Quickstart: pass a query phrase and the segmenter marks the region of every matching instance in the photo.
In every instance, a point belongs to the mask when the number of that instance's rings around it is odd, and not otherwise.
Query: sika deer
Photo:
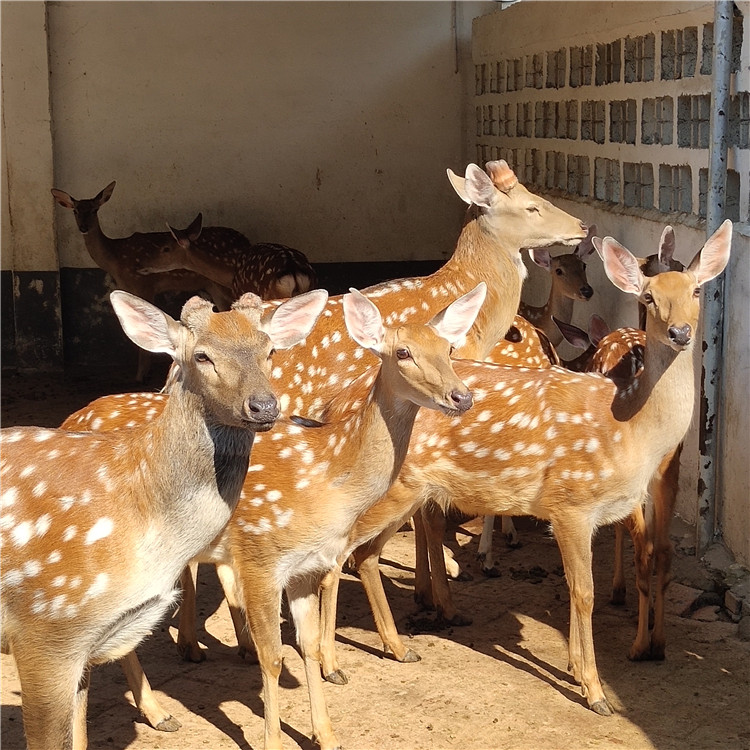
[[[593,295],[593,290],[587,281],[585,259],[594,251],[593,240],[597,230],[596,226],[592,225],[585,240],[578,245],[573,253],[552,257],[546,248],[532,248],[529,255],[536,264],[551,273],[551,284],[548,301],[540,308],[521,302],[519,309],[520,314],[545,333],[554,346],[558,346],[563,340],[562,334],[552,319],[554,317],[566,323],[571,322],[574,300],[589,301]]]
[[[291,346],[308,334],[328,296],[322,291],[293,299],[262,318],[261,301],[254,295],[244,296],[230,312],[212,313],[210,303],[197,297],[186,302],[179,323],[144,300],[117,289],[110,295],[114,309],[128,337],[149,351],[170,353],[179,369],[167,405],[158,420],[124,432],[106,434],[80,433],[31,427],[2,429],[2,515],[0,526],[4,565],[0,582],[3,634],[15,658],[21,684],[25,728],[29,750],[55,750],[85,747],[88,675],[90,666],[124,656],[144,638],[175,600],[174,584],[186,562],[222,530],[240,497],[255,433],[270,429],[280,413],[268,380],[270,349]]]
[[[152,263],[140,272],[150,274],[185,269],[201,274],[230,291],[227,298],[229,302],[247,292],[253,292],[267,300],[291,297],[314,288],[317,283],[317,275],[304,254],[297,250],[275,243],[262,243],[252,244],[241,232],[225,227],[202,227],[202,213],[183,231],[168,225],[172,238],[171,245]]]
[[[414,419],[420,406],[453,416],[464,413],[472,404],[471,394],[454,374],[449,356],[451,348],[462,344],[486,295],[484,283],[437,314],[428,325],[408,324],[385,330],[380,313],[372,303],[354,290],[342,299],[347,328],[359,345],[381,358],[381,368],[368,370],[329,404],[322,423],[300,418],[281,422],[268,440],[256,440],[253,455],[255,464],[249,470],[239,506],[225,532],[195,559],[235,569],[237,586],[225,591],[233,604],[242,603],[263,671],[267,747],[280,747],[281,737],[278,707],[278,678],[281,667],[281,643],[278,621],[282,590],[286,590],[305,666],[312,710],[313,732],[324,750],[338,746],[327,712],[320,684],[318,589],[323,578],[342,561],[353,524],[392,484],[405,457]],[[134,417],[132,408],[114,418],[111,410],[121,411],[113,397],[103,397],[66,422],[77,425],[99,421],[98,427],[113,428]],[[152,399],[146,394],[133,394],[132,400],[142,399],[151,409]],[[148,412],[143,408],[135,410],[140,421],[148,420]]]
[[[154,264],[172,243],[172,238],[168,232],[135,233],[125,238],[109,238],[101,229],[98,216],[98,209],[109,200],[116,185],[115,180],[91,199],[75,199],[64,191],[53,188],[51,192],[58,204],[73,211],[78,228],[83,235],[86,248],[94,262],[113,278],[116,287],[154,303],[157,294],[168,291],[193,292],[205,289],[215,301],[227,297],[227,291],[207,278],[186,270],[178,270],[163,274],[143,275],[140,270]],[[150,358],[145,350],[139,349],[138,367],[135,380],[142,382],[148,373]]]
[[[450,619],[453,609],[444,575],[440,575],[443,509],[451,505],[470,515],[497,514],[531,515],[550,520],[559,545],[571,594],[570,666],[592,710],[606,715],[612,712],[597,675],[591,625],[593,602],[591,539],[597,527],[626,518],[642,503],[663,459],[671,454],[689,428],[695,399],[693,341],[699,317],[699,287],[722,271],[729,258],[732,223],[727,221],[707,242],[684,274],[669,272],[649,279],[640,272],[637,259],[609,237],[603,243],[605,271],[616,286],[647,304],[648,314],[643,372],[632,388],[622,390],[602,375],[571,373],[558,368],[534,371],[457,361],[455,371],[475,390],[475,417],[467,423],[441,423],[425,411],[417,417],[409,455],[387,498],[401,508],[413,508],[431,499],[421,510],[428,524],[434,598],[439,609]],[[396,633],[373,554],[367,565],[360,559],[359,572],[366,590],[380,592],[370,600],[384,644],[395,652],[406,647],[390,640]]]

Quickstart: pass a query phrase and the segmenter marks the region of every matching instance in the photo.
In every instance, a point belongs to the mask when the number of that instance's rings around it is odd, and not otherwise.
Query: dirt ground
[[[350,679],[348,686],[324,685],[338,739],[348,750],[497,750],[572,750],[587,748],[689,750],[750,748],[750,643],[739,639],[738,628],[717,606],[695,607],[700,565],[678,545],[667,619],[667,660],[661,663],[630,663],[625,656],[636,629],[636,587],[631,584],[625,608],[608,604],[612,570],[612,529],[602,529],[595,542],[595,642],[600,676],[617,714],[604,719],[590,712],[566,670],[569,600],[557,547],[544,524],[525,518],[518,522],[523,546],[507,550],[498,537],[500,578],[481,577],[475,559],[480,524],[473,520],[453,529],[449,542],[462,566],[474,579],[452,583],[453,594],[463,613],[474,618],[471,626],[438,629],[431,614],[417,612],[412,598],[414,553],[412,532],[400,531],[385,549],[381,569],[399,630],[423,660],[405,665],[384,657],[362,587],[354,576],[347,576],[341,586],[337,645],[340,662]],[[183,725],[176,733],[157,732],[148,726],[135,709],[122,673],[116,664],[98,668],[93,672],[88,716],[89,748],[188,750],[207,748],[263,748],[263,725],[258,666],[238,659],[233,628],[213,569],[202,566],[199,581],[200,637],[208,658],[202,665],[180,661],[175,650],[176,629],[170,619],[139,648],[140,658],[161,702]],[[136,390],[125,378],[102,373],[75,378],[4,375],[2,383],[2,424],[57,425],[66,416],[102,393]],[[293,634],[285,620],[281,707],[286,749],[311,750],[309,708],[301,660],[293,646]],[[12,657],[3,655],[1,748],[24,748],[19,685]]]

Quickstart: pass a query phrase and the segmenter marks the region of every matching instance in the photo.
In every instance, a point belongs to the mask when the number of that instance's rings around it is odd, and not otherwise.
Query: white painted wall
[[[473,50],[475,65],[525,57],[538,53],[655,33],[658,41],[661,31],[695,26],[699,27],[699,56],[702,26],[713,21],[713,2],[521,2],[503,10],[500,6],[474,21]],[[725,274],[725,337],[723,425],[720,431],[719,531],[740,562],[750,563],[750,413],[746,406],[750,381],[750,319],[748,301],[750,290],[750,235],[748,209],[750,190],[750,151],[732,148],[727,165],[741,174],[740,223],[735,225],[732,260]],[[613,206],[588,198],[567,196],[557,191],[551,199],[565,210],[598,227],[599,233],[614,236],[639,256],[655,252],[664,225],[673,224],[677,239],[676,257],[687,264],[706,240],[705,225],[695,216]],[[693,173],[693,206],[697,214],[699,169],[708,167],[708,149],[678,148],[676,136],[671,146],[640,146],[641,114],[639,106],[636,144],[582,142],[579,131],[576,139],[511,137],[477,134],[476,125],[466,134],[477,152],[523,157],[529,148],[632,162],[654,162],[655,192],[658,197],[658,164],[689,165]],[[475,96],[474,105],[594,99],[616,100],[673,95],[677,120],[677,95],[711,92],[711,76],[699,75],[674,81],[660,81],[658,55],[655,80],[641,83],[616,83],[578,88],[560,88],[527,88],[501,93],[486,93]],[[613,288],[596,258],[588,264],[588,276],[596,294],[590,303],[578,305],[573,322],[585,328],[590,314],[597,311],[614,327],[637,324],[635,301]],[[698,470],[697,406],[696,416],[683,453],[678,513],[693,523],[696,519]],[[733,76],[732,94],[750,89],[750,2],[737,3],[744,15],[744,35],[741,71]],[[545,273],[533,268],[524,297],[539,305],[546,297],[549,281]],[[563,348],[563,356],[573,355],[576,350]]]
[[[439,259],[451,253],[464,210],[445,177],[445,167],[461,168],[465,160],[462,126],[473,84],[470,44],[471,19],[491,3],[457,3],[457,30],[453,29],[451,2],[105,3],[70,2],[48,5],[55,184],[78,198],[91,197],[113,179],[118,183],[112,199],[99,213],[103,227],[111,236],[164,229],[165,221],[184,226],[201,210],[206,225],[230,225],[257,241],[275,241],[298,247],[314,261]],[[61,262],[65,266],[92,267],[69,213],[57,208]]]

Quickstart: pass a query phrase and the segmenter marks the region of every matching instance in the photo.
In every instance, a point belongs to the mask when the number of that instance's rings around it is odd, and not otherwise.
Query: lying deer
[[[385,329],[376,305],[354,290],[342,300],[347,329],[358,344],[381,359],[380,368],[368,370],[330,402],[320,423],[298,417],[281,421],[269,439],[257,440],[239,506],[225,531],[195,559],[216,564],[226,573],[222,578],[234,614],[244,608],[263,674],[267,748],[282,745],[278,707],[278,679],[281,667],[281,640],[278,622],[282,591],[286,591],[305,666],[312,710],[313,733],[324,750],[338,746],[328,715],[320,683],[320,646],[318,590],[324,577],[341,563],[353,523],[393,484],[405,457],[415,416],[421,406],[442,414],[461,415],[472,405],[472,395],[454,374],[449,356],[453,347],[461,345],[475,319],[487,291],[483,283],[436,315],[427,325],[407,324]],[[102,397],[67,420],[65,425],[86,425],[106,429],[127,426],[130,421],[145,422],[165,404],[147,394],[131,394],[127,406],[117,397]],[[189,589],[181,613],[181,630],[188,626],[194,631],[194,602]],[[233,567],[237,582],[226,583]]]
[[[205,289],[216,302],[229,297],[227,290],[204,276],[185,270],[177,270],[164,274],[144,275],[139,271],[156,263],[173,242],[171,235],[167,232],[135,233],[125,238],[111,238],[104,234],[99,222],[98,211],[110,198],[117,183],[113,181],[93,198],[77,200],[62,190],[54,189],[50,191],[58,204],[73,211],[78,228],[83,235],[87,251],[96,264],[112,277],[116,288],[129,292],[150,302],[154,302],[158,294],[165,292],[194,292]],[[150,358],[145,350],[139,349],[138,367],[135,380],[142,382],[148,373]]]
[[[21,686],[24,723],[29,750],[69,750],[86,746],[86,703],[90,666],[124,656],[146,636],[176,600],[175,583],[187,561],[221,532],[238,502],[256,433],[270,429],[280,414],[268,380],[271,349],[291,347],[308,334],[328,298],[324,290],[295,298],[265,315],[256,295],[243,296],[229,312],[213,313],[209,302],[196,297],[185,303],[179,323],[148,302],[122,291],[113,291],[110,299],[126,334],[147,351],[170,353],[180,371],[160,418],[127,431],[103,434],[25,427],[2,429],[2,516],[0,521],[3,561],[0,591],[3,636],[15,657]]]
[[[534,371],[458,361],[454,369],[475,392],[475,417],[467,423],[442,423],[424,411],[418,416],[409,453],[398,479],[384,501],[407,513],[420,506],[427,525],[434,601],[447,620],[455,615],[442,566],[443,507],[453,506],[470,515],[495,514],[531,515],[551,521],[561,552],[571,596],[570,666],[592,710],[605,715],[612,712],[596,671],[591,624],[593,601],[591,539],[597,527],[626,518],[641,506],[663,460],[677,448],[691,422],[694,400],[694,337],[699,315],[699,290],[703,284],[723,271],[730,253],[731,222],[727,221],[707,242],[684,273],[669,272],[650,278],[643,275],[635,258],[615,240],[607,237],[602,244],[606,274],[619,289],[634,295],[647,306],[648,315],[642,374],[629,388],[621,389],[602,375],[571,373],[558,368]],[[354,554],[384,645],[395,654],[408,652],[398,638],[376,565],[381,542],[370,555],[366,544]],[[322,650],[333,653],[332,639]],[[323,622],[332,616],[324,607]],[[323,671],[337,668],[328,664]]]
[[[247,292],[254,292],[266,300],[286,298],[309,291],[317,285],[317,275],[306,256],[299,250],[275,243],[251,243],[244,235],[233,229],[225,227],[202,227],[202,214],[199,214],[187,229],[181,230],[168,226],[173,239],[172,246],[159,257],[158,263],[143,270],[148,273],[168,271],[182,268],[202,274],[223,287],[229,288],[233,299]]]

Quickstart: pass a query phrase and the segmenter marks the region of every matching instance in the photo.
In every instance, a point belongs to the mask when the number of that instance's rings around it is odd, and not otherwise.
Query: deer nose
[[[273,423],[279,417],[279,411],[277,399],[273,395],[261,397],[254,397],[247,400],[245,412],[249,421],[265,425]]]
[[[584,222],[580,221],[581,230],[586,234],[588,234],[588,231],[589,227]]]
[[[682,347],[687,346],[691,340],[691,326],[687,324],[679,327],[675,326],[670,326],[668,330],[668,334],[671,341],[675,344]]]
[[[473,398],[471,392],[462,392],[454,390],[450,395],[451,400],[456,410],[462,413],[468,410],[473,405]]]
[[[590,299],[593,295],[594,291],[590,285],[585,285],[580,288],[580,293],[585,300]]]

